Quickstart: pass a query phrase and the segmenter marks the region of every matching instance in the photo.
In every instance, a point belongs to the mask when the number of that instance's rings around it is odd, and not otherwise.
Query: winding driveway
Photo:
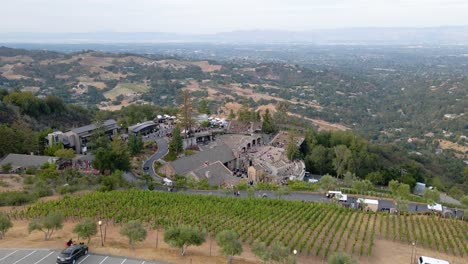
[[[168,141],[164,138],[156,137],[155,141],[157,144],[158,148],[157,152],[150,157],[150,158],[143,163],[143,168],[147,167],[149,168],[146,172],[155,179],[161,181],[162,181],[162,178],[158,175],[156,173],[153,166],[154,162],[160,159],[166,155],[168,151]]]

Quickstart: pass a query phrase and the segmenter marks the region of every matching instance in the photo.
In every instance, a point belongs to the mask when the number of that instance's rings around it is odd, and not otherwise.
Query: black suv
[[[78,244],[80,245],[73,245],[67,248],[61,252],[57,258],[57,262],[55,263],[62,264],[71,264],[69,263],[75,264],[78,259],[82,256],[87,254],[88,252],[88,248],[87,246],[83,244]]]

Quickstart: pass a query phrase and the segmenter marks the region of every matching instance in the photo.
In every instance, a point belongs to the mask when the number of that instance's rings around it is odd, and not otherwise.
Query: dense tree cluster
[[[249,108],[247,104],[244,104],[239,110],[237,114],[237,120],[242,121],[261,121],[261,116],[259,111],[251,110]]]
[[[397,180],[414,188],[416,181],[432,183],[433,176],[422,164],[412,159],[405,153],[395,146],[387,145],[379,145],[370,143],[352,132],[348,131],[317,132],[313,130],[308,130],[305,135],[305,142],[301,150],[306,164],[307,170],[313,173],[322,175],[328,173],[343,178],[346,173],[351,173],[362,179],[366,179],[374,184],[381,185],[386,185],[392,180]]]
[[[130,167],[129,155],[126,142],[125,142],[118,136],[113,137],[111,141],[108,136],[104,134],[98,134],[94,139],[96,143],[92,144],[94,151],[94,157],[93,164],[94,168],[98,169],[102,173],[109,173],[118,170],[127,171]]]

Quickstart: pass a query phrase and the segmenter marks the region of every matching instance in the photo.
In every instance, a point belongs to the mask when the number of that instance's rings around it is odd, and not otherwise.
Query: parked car
[[[88,254],[88,248],[87,246],[83,244],[78,244],[80,245],[72,245],[68,247],[61,252],[57,258],[57,262],[55,263],[62,264],[75,264],[80,257],[85,255]]]
[[[390,212],[391,208],[384,208],[386,207],[382,208],[381,207],[380,211],[385,212],[391,213]]]

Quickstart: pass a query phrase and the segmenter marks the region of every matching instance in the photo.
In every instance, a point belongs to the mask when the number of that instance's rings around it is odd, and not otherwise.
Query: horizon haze
[[[276,0],[260,0],[256,1],[240,0],[201,0],[197,1],[183,0],[172,1],[168,0],[135,0],[130,3],[124,0],[71,0],[67,1],[53,0],[19,0],[2,2],[2,9],[5,11],[0,18],[0,33],[88,33],[111,32],[161,32],[188,35],[201,35],[222,33],[236,31],[299,31],[334,30],[348,28],[420,28],[454,26],[468,26],[468,17],[465,13],[468,9],[468,2],[460,0],[400,0],[396,1],[382,0],[331,0],[327,1],[315,0],[293,0],[285,2]]]

